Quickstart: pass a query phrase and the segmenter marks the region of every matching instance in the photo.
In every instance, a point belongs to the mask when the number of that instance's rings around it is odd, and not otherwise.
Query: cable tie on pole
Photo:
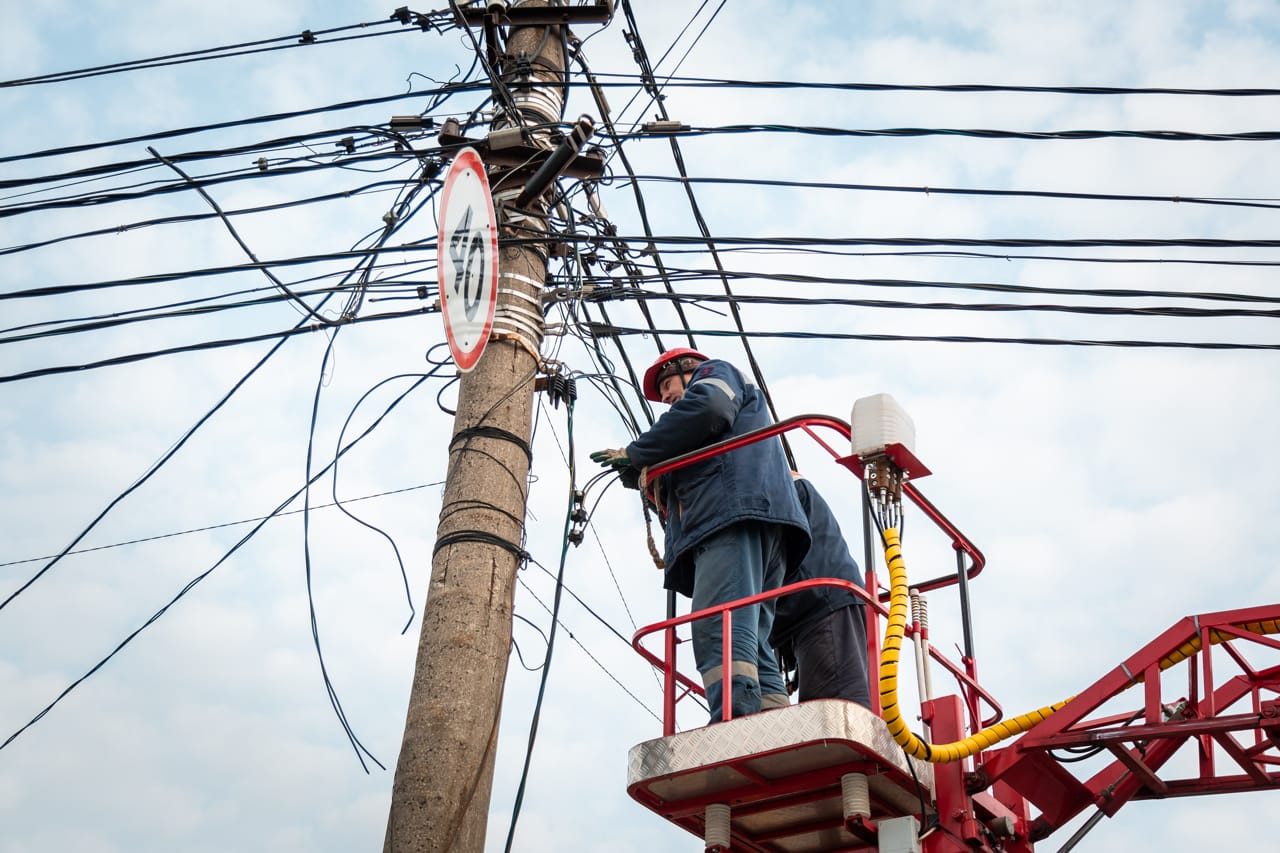
[[[449,452],[452,452],[457,444],[462,441],[468,441],[472,438],[477,437],[506,441],[517,446],[524,454],[528,460],[530,465],[532,464],[532,451],[529,443],[519,436],[500,427],[484,425],[465,428],[457,431],[452,438],[449,445]]]
[[[493,545],[504,549],[523,562],[529,561],[531,554],[518,545],[487,531],[475,530],[461,530],[442,536],[438,538],[433,549],[433,556],[445,547],[465,542],[472,542]]]

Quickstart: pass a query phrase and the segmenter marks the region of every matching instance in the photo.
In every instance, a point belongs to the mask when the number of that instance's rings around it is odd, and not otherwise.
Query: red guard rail
[[[704,695],[702,686],[678,671],[675,665],[677,640],[675,626],[723,614],[724,673],[730,672],[731,611],[811,586],[831,586],[847,588],[869,605],[867,626],[870,660],[879,660],[880,618],[887,618],[888,591],[873,595],[855,584],[837,579],[812,579],[647,626],[636,633],[632,643],[636,651],[664,672],[664,735],[674,734],[676,702],[691,692]],[[929,645],[929,655],[956,678],[965,701],[971,732],[994,724],[1004,716],[1001,707],[976,681],[976,662],[969,650],[970,629],[967,599],[967,582],[980,575],[986,560],[980,550],[909,481],[901,489],[916,507],[950,538],[957,552],[958,572],[911,585],[922,593],[952,585],[960,585],[966,646],[962,668]],[[646,477],[650,486],[663,475],[729,451],[794,430],[804,430],[839,463],[861,479],[863,473],[858,456],[844,456],[820,438],[813,428],[822,427],[836,431],[846,442],[851,440],[851,427],[846,421],[826,415],[804,414],[699,449],[649,467]],[[641,645],[642,638],[658,631],[666,631],[664,657],[659,657]],[[873,566],[866,566],[867,589],[879,589]],[[993,709],[990,718],[980,719],[979,700]],[[880,713],[878,692],[872,691],[873,711]],[[731,701],[723,702],[725,720],[729,720]],[[683,685],[683,693],[676,697],[676,683]],[[968,555],[970,566],[963,566],[963,555]],[[908,625],[908,634],[914,633],[914,626]]]
[[[862,587],[846,580],[830,578],[815,578],[802,581],[649,625],[638,630],[632,641],[633,649],[664,673],[664,694],[663,732],[666,737],[675,732],[675,707],[678,701],[691,693],[706,695],[703,687],[676,669],[675,653],[678,642],[675,632],[677,626],[703,619],[722,615],[723,672],[731,673],[732,611],[809,588],[824,586],[846,589],[861,599],[870,608],[868,630],[882,618],[887,618],[889,610]],[[930,644],[928,648],[930,656],[954,676],[966,694],[973,692],[994,709],[993,721],[998,721],[1003,714],[998,702],[967,673]],[[643,638],[664,630],[664,653],[661,658],[642,644]],[[723,701],[722,720],[732,719],[731,701]],[[677,697],[675,689],[677,682],[685,687],[683,693]],[[907,625],[907,636],[915,635],[915,625]],[[878,693],[873,692],[872,700],[878,706]]]

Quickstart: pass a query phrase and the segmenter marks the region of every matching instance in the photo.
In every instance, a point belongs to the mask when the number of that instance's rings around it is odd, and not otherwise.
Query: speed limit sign
[[[479,359],[491,332],[496,306],[498,272],[497,265],[497,227],[490,189],[483,163],[475,149],[467,147],[457,153],[448,171],[443,188],[439,219],[438,252],[438,281],[446,335],[453,358],[462,372],[470,371]]]

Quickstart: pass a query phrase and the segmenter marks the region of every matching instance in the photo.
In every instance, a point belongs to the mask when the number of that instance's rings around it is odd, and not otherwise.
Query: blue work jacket
[[[809,545],[808,526],[796,493],[780,440],[776,437],[754,443],[661,476],[659,486],[665,506],[665,587],[691,597],[693,586],[693,549],[705,538],[736,522],[751,521],[783,525],[790,566],[799,562]],[[635,467],[652,465],[702,447],[772,424],[764,395],[728,362],[713,359],[701,363],[694,371],[682,399],[671,406],[652,427],[625,448],[627,456]]]
[[[810,548],[802,562],[788,567],[784,585],[814,578],[833,578],[846,580],[865,588],[865,576],[851,555],[834,514],[824,498],[804,478],[795,478],[794,487],[808,520],[811,538]],[[818,587],[787,595],[778,600],[770,641],[772,645],[787,654],[792,639],[806,626],[843,607],[862,604],[861,599],[849,591],[832,587]]]

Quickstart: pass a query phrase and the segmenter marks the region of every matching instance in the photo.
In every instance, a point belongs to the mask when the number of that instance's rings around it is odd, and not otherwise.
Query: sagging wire
[[[519,660],[520,664],[526,671],[535,672],[542,669],[542,665],[531,667],[525,662],[520,648],[513,635],[511,643],[511,647],[515,652]],[[542,638],[545,645],[548,641],[546,633],[535,623],[520,614],[512,612],[513,618],[518,619],[534,629]]]
[[[101,545],[72,550],[69,555],[77,555],[167,539],[190,534],[205,532],[239,526],[269,519],[262,516],[212,524]],[[347,504],[400,494],[412,491],[443,486],[446,481],[437,481],[345,499],[342,503]],[[0,568],[52,559],[54,555],[44,555],[0,562]],[[279,511],[274,517],[279,518],[302,513],[302,509]],[[338,503],[312,504],[312,510],[337,507]]]
[[[291,290],[288,286],[266,267],[262,265],[256,255],[239,234],[219,205],[203,187],[195,183],[186,172],[151,146],[147,146],[147,151],[178,174],[199,193],[214,210],[237,243],[245,253],[263,273],[307,315],[323,326],[336,326],[343,322],[343,318],[336,321],[320,314]]]
[[[365,755],[382,769],[387,769],[359,739],[351,727],[326,667],[321,646],[312,582],[312,567],[310,543],[310,492],[313,451],[320,397],[325,383],[325,372],[340,329],[334,329],[327,344],[321,363],[312,403],[306,452],[303,515],[303,548],[306,590],[311,631],[324,684],[332,707],[363,769],[368,775],[369,769],[364,760]],[[335,467],[338,461],[336,457],[330,467]]]
[[[575,635],[562,620],[558,621],[567,634],[591,661],[625,693],[643,709],[661,723],[661,717],[614,675]],[[615,628],[597,614],[578,596],[565,585],[565,591],[582,605],[586,610],[630,647],[630,641],[620,635]],[[516,577],[520,584],[539,605],[550,614],[551,610],[522,578]],[[553,579],[556,575],[531,559],[536,564]]]
[[[510,853],[524,796],[553,654],[564,582],[564,577],[570,543],[569,534],[573,522],[572,518],[577,496],[574,448],[573,417],[574,402],[570,401],[566,407],[567,441],[569,465],[569,499],[564,522],[563,539],[551,612],[552,619],[548,634],[547,646],[540,683],[530,725],[527,746],[520,778],[513,805],[512,815],[504,849],[505,853]]]
[[[390,412],[413,391],[433,374],[427,374],[390,403],[376,420],[337,453],[334,460],[308,482],[279,503],[273,511],[259,520],[257,524],[220,557],[213,565],[187,583],[170,601],[160,608],[140,626],[132,632],[101,660],[69,685],[30,720],[10,735],[0,746],[1,751],[39,721],[81,684],[97,672],[147,628],[156,622],[175,604],[224,563],[268,523],[284,511],[286,507],[303,494],[305,488],[325,476],[341,456],[348,452],[376,429]],[[125,495],[121,495],[74,542],[79,541]],[[162,465],[190,435],[190,433],[155,466]],[[26,584],[23,589],[51,567],[51,563]],[[237,389],[265,360],[258,365],[237,384]],[[20,593],[21,589],[6,600],[5,605]],[[59,555],[59,559],[70,550],[69,546]],[[142,484],[140,480],[131,490]],[[198,428],[202,420],[190,432]]]
[[[382,536],[391,547],[401,573],[409,614],[401,633],[406,633],[411,625],[416,614],[406,569],[399,549],[395,539],[378,527],[354,515],[337,496],[338,467],[335,454],[332,482],[332,491],[333,505],[355,522]],[[423,378],[432,374],[400,374],[382,380],[367,390],[356,402],[351,409],[339,433],[335,449],[341,448],[347,430],[358,409],[375,391],[393,381]],[[309,509],[309,503],[304,508],[304,513]]]

